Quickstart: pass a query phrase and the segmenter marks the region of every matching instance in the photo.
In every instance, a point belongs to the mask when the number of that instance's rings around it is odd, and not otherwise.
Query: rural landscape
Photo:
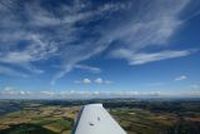
[[[0,134],[200,134],[200,0],[0,0]]]
[[[68,134],[72,133],[73,128],[76,117],[81,107],[86,104],[95,103],[103,103],[105,107],[108,111],[119,123],[126,131],[129,134],[200,134],[200,100],[198,99],[133,99],[122,99],[118,98],[116,99],[102,99],[80,100],[0,100],[0,134]]]

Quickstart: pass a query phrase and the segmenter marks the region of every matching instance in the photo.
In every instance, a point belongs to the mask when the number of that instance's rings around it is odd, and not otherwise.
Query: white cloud
[[[6,88],[5,86],[3,90],[7,92],[7,91],[11,91],[15,89],[14,88],[9,86],[6,86]]]
[[[104,82],[102,78],[98,78],[95,80],[93,81],[98,84],[102,84]]]
[[[129,65],[138,65],[147,63],[152,62],[168,59],[170,59],[180,57],[186,56],[191,54],[194,51],[189,50],[175,51],[164,51],[152,53],[135,53],[129,50],[125,49],[119,49],[115,51],[112,54],[113,58],[114,57],[120,58],[128,60]]]
[[[51,85],[54,85],[57,80],[65,76],[66,73],[70,72],[73,68],[72,66],[67,66],[63,67],[62,71],[61,71],[54,75],[51,81]]]
[[[93,80],[89,79],[90,78],[85,78],[81,80],[75,80],[74,83],[77,84],[93,84],[91,83],[98,84],[109,84],[114,83],[112,81],[108,80],[103,80],[105,79],[98,77],[100,78],[97,78]]]
[[[29,75],[25,73],[21,72],[11,68],[2,66],[0,64],[0,74],[5,75],[11,76],[14,77],[12,76],[16,77],[20,77],[27,78]]]
[[[175,81],[179,81],[186,80],[188,77],[186,75],[182,75],[177,77],[176,76]]]
[[[52,96],[56,95],[56,93],[52,91],[41,91],[40,94],[43,95],[48,96]]]
[[[28,91],[20,90],[10,86],[8,86],[4,87],[2,90],[1,88],[0,95],[7,96],[12,96],[10,97],[15,96],[15,97],[18,96],[24,96],[32,94],[29,92],[31,91]]]
[[[151,92],[143,93],[136,91],[132,90],[128,91],[115,91],[117,92],[109,91],[101,91],[93,90],[95,91],[83,90],[69,90],[57,92],[48,90],[29,92],[31,91],[22,90],[18,90],[12,87],[6,87],[2,90],[0,90],[0,97],[9,98],[29,98],[33,99],[50,98],[58,98],[56,99],[65,98],[71,98],[76,99],[92,97],[100,97],[104,98],[109,97],[107,98],[124,97],[131,97],[142,96],[146,96],[150,95],[153,96],[158,95],[158,92]],[[160,91],[159,94],[161,94]]]
[[[57,51],[57,47],[52,42],[51,44],[45,43],[36,35],[30,35],[29,39],[32,40],[32,43],[26,46],[24,50],[20,50],[10,51],[0,53],[1,54],[0,61],[1,62],[13,64],[19,64],[30,63],[32,62],[46,59],[51,56]]]
[[[78,46],[70,48],[72,47],[70,45],[69,49],[67,46],[65,49],[65,50],[70,49],[74,49],[74,51],[70,51],[67,53],[63,53],[64,57],[68,57],[68,58],[64,60],[64,65],[61,65],[61,69],[53,78],[54,83],[57,80],[61,78],[74,69],[77,65],[78,63],[79,68],[81,68],[83,69],[83,65],[82,67],[80,67],[79,63],[82,61],[84,61],[92,57],[105,50],[108,46],[109,45],[104,43],[106,42],[96,42],[94,43],[92,39],[91,42],[86,42],[85,44],[83,43]],[[88,70],[88,69],[93,71],[94,72],[94,69],[97,73],[97,70],[100,71],[99,69],[96,68],[96,69],[90,67],[90,69],[89,68],[85,66],[84,68]],[[94,46],[95,43],[95,48]],[[105,45],[102,45],[103,44]]]
[[[99,84],[109,84],[113,83],[113,82],[109,80],[105,80],[102,78],[98,78],[94,80],[94,83]]]
[[[34,66],[33,66],[32,62],[36,62],[42,60],[44,60],[51,56],[53,56],[57,50],[56,45],[55,47],[53,43],[51,44],[46,44],[40,40],[37,36],[33,36],[31,35],[30,39],[32,40],[32,44],[28,45],[22,52],[21,50],[9,51],[0,53],[0,62],[3,63],[14,65],[31,72],[32,73],[37,73],[39,74],[44,72],[43,70],[39,69]]]
[[[145,52],[146,48],[151,48],[167,46],[171,36],[175,34],[176,30],[185,22],[177,17],[184,9],[190,1],[188,0],[184,0],[182,1],[163,1],[161,2],[155,1],[148,4],[148,7],[142,8],[144,3],[138,8],[141,9],[137,13],[139,16],[132,13],[133,15],[132,21],[129,21],[120,27],[116,28],[116,31],[111,31],[110,35],[112,39],[121,39],[122,43],[119,47],[114,50],[112,50],[110,54],[112,58],[119,58],[127,60],[130,65],[146,64],[145,63],[157,61],[179,57],[186,56],[193,53],[193,51],[187,50],[176,51],[174,50],[168,50],[153,52],[148,52],[150,53]]]
[[[149,3],[148,4],[144,10],[143,4],[145,4],[145,2],[140,5],[138,10],[135,14],[131,12],[132,16],[131,21],[125,22],[127,24],[120,27],[116,28],[116,30],[112,32],[111,36],[116,38],[116,37],[121,39],[125,41],[127,46],[126,47],[132,50],[136,49],[140,49],[149,46],[164,45],[168,40],[174,33],[177,28],[184,22],[178,18],[179,13],[182,11],[189,2],[189,0],[179,0],[177,1],[165,1],[160,2],[156,1]],[[139,16],[137,15],[140,14]]]
[[[87,78],[84,78],[82,82],[85,84],[90,84],[91,82],[91,80]]]
[[[74,83],[77,84],[91,84],[92,82],[90,79],[86,78],[85,78],[81,80],[75,80]]]
[[[187,92],[177,93],[171,92],[173,93],[169,93],[158,91],[152,91],[142,92],[139,90],[121,90],[111,91],[107,90],[102,91],[94,90],[68,90],[58,91],[56,92],[55,90],[53,91],[50,90],[36,91],[18,90],[11,87],[5,87],[4,89],[0,90],[0,97],[3,98],[20,98],[39,99],[53,99],[51,98],[58,99],[63,99],[70,98],[74,99],[95,98],[95,97],[100,98],[120,98],[118,97],[124,98],[128,97],[126,98],[135,97],[133,98],[142,97],[146,98],[145,97],[149,98],[154,97],[198,97],[200,96],[200,92],[199,90],[195,90]]]
[[[52,59],[60,61],[58,72],[53,77],[51,83],[54,84],[59,79],[64,77],[68,73],[74,69],[81,69],[97,73],[102,70],[98,68],[85,65],[80,65],[84,61],[89,59],[103,52],[112,45],[112,41],[119,40],[123,43],[115,47],[116,49],[108,52],[115,58],[121,58],[127,60],[130,65],[142,64],[150,62],[184,56],[192,54],[186,50],[180,51],[164,51],[152,53],[145,53],[144,50],[147,47],[165,46],[170,38],[183,23],[183,21],[178,17],[179,15],[190,1],[188,0],[166,1],[153,1],[149,3],[143,2],[136,8],[134,3],[130,2],[107,2],[92,9],[92,2],[73,1],[71,6],[65,4],[61,4],[57,7],[52,7],[51,10],[41,5],[41,1],[34,0],[36,1],[27,1],[17,5],[18,2],[4,1],[0,3],[0,17],[5,19],[0,20],[0,28],[7,29],[0,32],[0,62],[17,66],[34,73],[40,74],[44,72],[36,63]],[[90,22],[94,22],[101,19],[105,20],[103,25],[95,25],[90,28],[86,27]],[[125,15],[113,18],[111,14],[119,11]],[[23,40],[28,43],[21,49],[16,49]],[[89,34],[85,38],[81,38],[85,33]],[[22,11],[23,15],[19,12],[15,13],[14,11]],[[20,19],[22,15],[25,19]],[[22,7],[18,5],[24,4]],[[105,81],[103,83],[111,83]]]
[[[75,65],[75,67],[73,68],[79,69],[86,70],[90,71],[94,73],[100,73],[102,70],[99,68],[86,65]]]

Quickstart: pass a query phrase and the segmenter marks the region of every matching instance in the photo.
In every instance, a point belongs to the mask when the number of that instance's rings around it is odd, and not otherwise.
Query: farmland
[[[158,134],[162,133],[167,134],[198,134],[200,131],[200,102],[198,99],[186,100],[155,100],[147,99],[149,100],[126,99],[96,99],[92,100],[27,100],[0,100],[0,133],[3,134],[44,134],[70,134],[73,128],[74,121],[82,105],[90,103],[103,103],[108,111],[119,123],[127,132],[129,134]]]

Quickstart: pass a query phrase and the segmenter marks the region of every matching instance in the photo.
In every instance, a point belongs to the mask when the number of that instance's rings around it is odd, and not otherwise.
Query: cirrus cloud
[[[86,65],[82,63],[106,51],[113,58],[128,60],[129,65],[135,65],[186,56],[192,54],[194,51],[186,50],[165,50],[166,47],[171,37],[175,34],[177,29],[183,26],[184,22],[179,16],[189,4],[191,0],[162,1],[156,0],[151,2],[143,1],[139,4],[135,4],[133,0],[112,2],[108,1],[97,4],[93,1],[86,1],[74,0],[67,3],[59,0],[55,6],[54,2],[49,1],[47,7],[46,1],[37,0],[33,1],[19,0],[2,0],[0,3],[0,17],[5,19],[0,19],[0,29],[2,29],[0,33],[0,64],[8,64],[29,72],[37,74],[48,73],[51,68],[52,61],[59,61],[58,64],[59,68],[52,77],[51,83],[55,84],[57,80],[61,79],[68,73],[75,69],[90,70],[90,72],[97,73],[102,72],[99,68]],[[162,47],[164,50],[150,53],[146,53],[145,50],[148,47]],[[46,64],[46,70],[40,67],[41,64]],[[113,47],[114,41],[119,41],[119,43]],[[13,67],[13,73],[19,71]],[[100,79],[96,83],[103,83]],[[104,83],[111,83],[108,81],[104,81]],[[7,70],[8,74],[12,71]]]

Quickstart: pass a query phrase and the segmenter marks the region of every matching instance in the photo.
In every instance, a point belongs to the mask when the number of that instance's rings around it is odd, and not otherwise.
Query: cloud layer
[[[189,92],[175,93],[164,93],[160,91],[155,91],[143,92],[135,90],[125,90],[113,92],[114,91],[101,91],[81,90],[71,90],[61,91],[43,90],[38,92],[23,90],[16,89],[12,87],[5,87],[4,89],[0,90],[0,98],[5,99],[11,99],[15,98],[20,99],[33,99],[31,98],[38,99],[80,99],[99,98],[132,98],[130,97],[137,98],[150,98],[176,97],[199,97],[200,95],[200,94],[199,90],[193,90]]]

